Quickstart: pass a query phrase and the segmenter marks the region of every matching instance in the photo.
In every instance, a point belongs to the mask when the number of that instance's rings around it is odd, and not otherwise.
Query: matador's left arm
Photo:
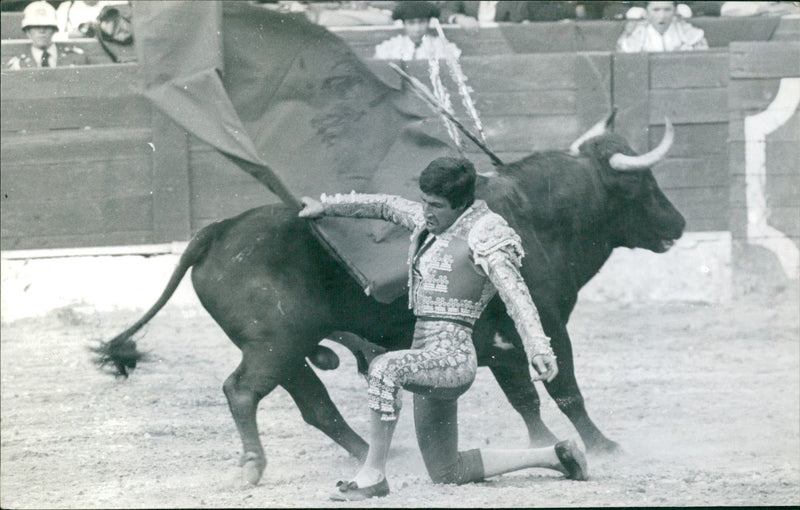
[[[532,364],[534,356],[545,355],[555,358],[550,344],[550,340],[543,331],[540,319],[527,286],[524,281],[519,270],[524,252],[519,236],[501,217],[492,215],[477,223],[470,233],[468,240],[475,262],[486,274],[497,290],[507,309],[521,338],[528,359]]]

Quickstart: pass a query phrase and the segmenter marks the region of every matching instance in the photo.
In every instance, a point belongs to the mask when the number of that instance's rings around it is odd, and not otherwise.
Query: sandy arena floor
[[[580,302],[570,325],[576,356],[577,375],[592,418],[608,436],[622,443],[627,454],[612,458],[589,457],[591,481],[569,482],[553,471],[529,470],[462,487],[433,485],[428,479],[415,441],[411,412],[401,415],[389,462],[390,496],[360,505],[366,507],[481,507],[683,505],[800,505],[800,333],[797,288],[770,297],[749,296],[724,305],[675,303],[628,306]],[[287,393],[278,389],[259,406],[260,431],[270,464],[258,487],[243,486],[237,465],[241,445],[220,387],[239,361],[239,352],[203,310],[168,307],[151,322],[139,344],[155,356],[127,381],[119,381],[94,369],[86,349],[94,339],[109,339],[138,317],[136,310],[89,315],[66,307],[37,320],[28,319],[2,324],[2,440],[0,506],[5,508],[310,507],[340,506],[327,498],[337,480],[355,472],[358,463],[316,429],[305,424]],[[523,447],[527,441],[524,426],[484,367],[470,391],[460,400],[460,447]],[[366,434],[365,383],[356,373],[354,359],[336,346],[343,363],[337,371],[320,373],[342,413],[362,436]],[[542,409],[546,421],[561,438],[578,436],[547,395]]]

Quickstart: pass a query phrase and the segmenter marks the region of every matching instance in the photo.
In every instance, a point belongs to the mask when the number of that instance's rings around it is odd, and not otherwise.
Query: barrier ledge
[[[166,254],[182,254],[189,242],[172,242],[161,244],[134,245],[67,248],[25,250],[10,250],[0,251],[0,259],[8,260],[55,258],[97,256],[153,255]]]

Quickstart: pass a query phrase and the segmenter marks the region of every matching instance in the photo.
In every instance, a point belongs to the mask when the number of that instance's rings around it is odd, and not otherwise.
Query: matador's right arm
[[[322,193],[320,200],[326,216],[341,216],[345,217],[383,219],[406,228],[412,231],[425,221],[421,204],[395,195],[379,194],[359,194],[352,192],[348,194],[338,194],[331,196]]]

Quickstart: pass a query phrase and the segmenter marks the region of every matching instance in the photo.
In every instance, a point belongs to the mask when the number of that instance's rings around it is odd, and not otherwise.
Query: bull
[[[356,458],[364,459],[369,445],[348,426],[309,363],[328,369],[339,366],[335,352],[318,344],[323,338],[334,338],[355,353],[360,371],[365,371],[371,358],[385,349],[407,348],[411,342],[414,321],[405,297],[384,305],[369,297],[315,238],[306,221],[297,218],[295,209],[268,205],[204,227],[189,243],[160,298],[136,323],[109,341],[95,348],[97,364],[111,367],[120,375],[126,375],[143,358],[131,337],[164,306],[190,267],[192,282],[201,304],[242,352],[242,361],[222,386],[243,444],[243,478],[255,485],[266,467],[266,457],[257,432],[256,412],[259,401],[281,385],[295,401],[305,421],[322,431]],[[662,254],[682,235],[686,220],[658,187],[650,168],[667,154],[673,140],[673,128],[667,120],[664,138],[654,150],[638,156],[621,136],[607,131],[605,120],[574,142],[569,151],[541,151],[478,178],[477,193],[520,234],[526,253],[521,272],[528,286],[558,361],[559,375],[544,387],[576,429],[589,452],[614,452],[620,445],[606,437],[589,417],[575,376],[571,342],[566,326],[580,290],[599,270],[616,247],[641,248]],[[540,418],[540,398],[532,382],[520,338],[500,299],[495,296],[474,327],[474,341],[480,365],[488,366],[514,409],[523,416],[532,446],[551,444],[557,439]]]

